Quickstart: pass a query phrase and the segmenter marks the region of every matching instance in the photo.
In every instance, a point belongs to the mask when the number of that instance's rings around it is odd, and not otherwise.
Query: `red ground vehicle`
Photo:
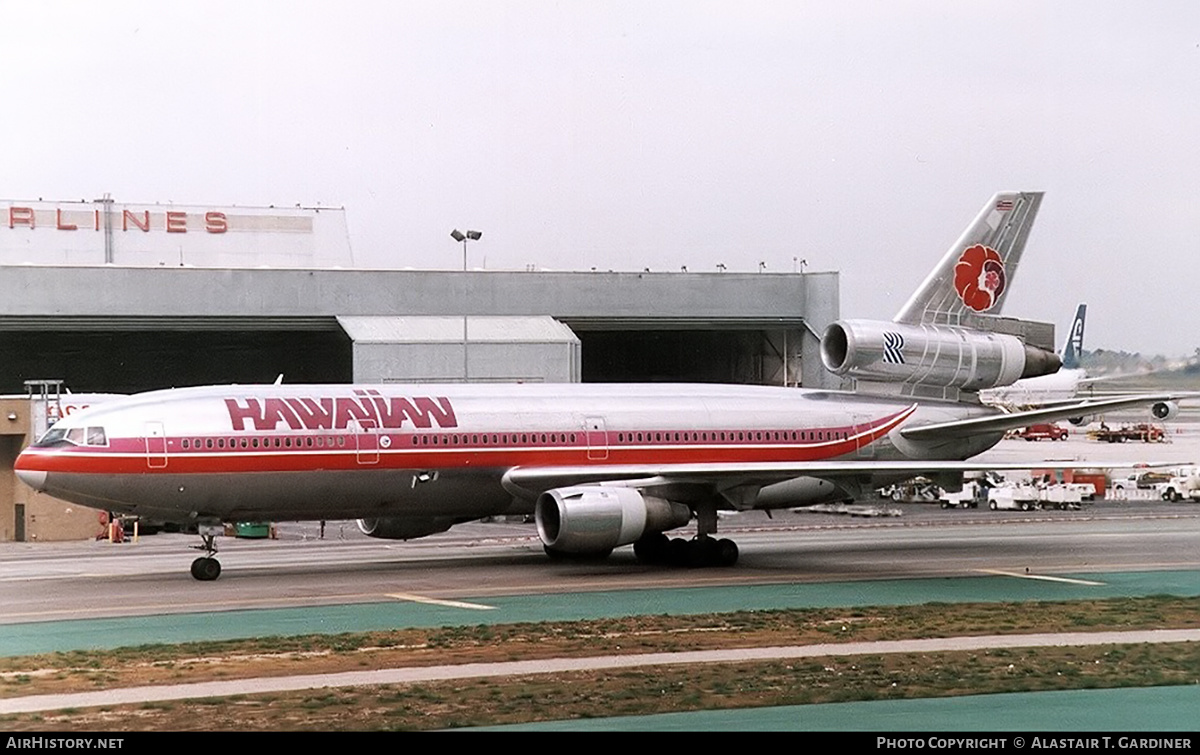
[[[1018,433],[1017,437],[1023,438],[1028,441],[1045,439],[1052,440],[1066,440],[1069,431],[1065,428],[1053,423],[1037,423],[1025,428]]]

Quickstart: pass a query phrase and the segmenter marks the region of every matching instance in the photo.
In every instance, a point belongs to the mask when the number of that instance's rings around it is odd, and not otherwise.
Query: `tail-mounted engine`
[[[879,382],[906,383],[971,391],[1009,385],[1020,379],[1055,373],[1061,365],[1059,357],[1051,352],[1028,345],[1015,336],[944,325],[911,325],[885,321],[846,320],[833,323],[826,329],[821,345],[821,357],[826,368],[838,375]]]
[[[537,499],[535,511],[538,532],[545,546],[550,550],[574,554],[595,554],[606,553],[616,547],[635,542],[647,533],[660,532],[687,524],[692,514],[688,506],[643,494],[635,488],[596,485],[554,489],[545,492]]]

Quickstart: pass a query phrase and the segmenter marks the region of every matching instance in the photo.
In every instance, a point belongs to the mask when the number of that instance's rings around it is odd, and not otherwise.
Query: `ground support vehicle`
[[[1061,510],[1077,510],[1081,508],[1081,502],[1083,498],[1083,489],[1081,485],[1063,484],[1057,484],[1040,488],[1039,493],[1039,508],[1053,508]]]
[[[1166,433],[1162,428],[1152,424],[1144,423],[1123,426],[1119,428],[1110,428],[1102,423],[1100,428],[1087,431],[1087,439],[1112,443],[1121,443],[1129,441],[1154,442],[1166,442]]]
[[[945,509],[954,508],[978,508],[979,504],[987,500],[987,491],[990,487],[976,480],[969,480],[964,482],[961,490],[956,492],[942,491],[939,497],[941,507]]]
[[[1193,500],[1200,500],[1200,471],[1194,469],[1180,470],[1178,474],[1170,478],[1167,482],[1161,483],[1156,487],[1161,498],[1168,501]]]
[[[918,477],[879,489],[880,498],[889,498],[896,502],[923,503],[930,503],[938,501],[942,494],[942,489],[926,477]]]
[[[1044,439],[1053,441],[1057,440],[1064,441],[1068,438],[1068,430],[1060,425],[1049,423],[1038,423],[1029,426],[1018,432],[1015,437],[1022,438],[1028,441],[1042,440]]]
[[[1035,486],[1026,484],[1005,484],[992,488],[988,493],[988,507],[993,510],[1015,510],[1030,511],[1039,508],[1040,492]]]
[[[1131,474],[1126,477],[1113,480],[1110,487],[1113,492],[1120,493],[1127,493],[1139,490],[1145,491],[1152,490],[1160,490],[1163,483],[1169,482],[1174,475],[1168,472],[1160,471],[1145,471]]]

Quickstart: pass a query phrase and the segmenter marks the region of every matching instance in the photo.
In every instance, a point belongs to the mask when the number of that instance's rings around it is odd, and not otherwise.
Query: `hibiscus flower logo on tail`
[[[955,267],[954,278],[954,286],[962,302],[968,307],[977,312],[984,312],[995,306],[1007,283],[1002,259],[996,251],[983,245],[975,245],[964,251]]]

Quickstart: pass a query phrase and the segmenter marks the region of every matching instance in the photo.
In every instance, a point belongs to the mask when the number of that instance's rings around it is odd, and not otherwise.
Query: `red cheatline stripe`
[[[17,468],[66,473],[101,474],[214,473],[376,469],[442,469],[488,467],[638,464],[651,465],[817,461],[843,456],[879,439],[915,412],[916,405],[890,416],[861,425],[833,429],[823,428],[815,432],[844,433],[848,437],[822,441],[790,442],[772,440],[717,443],[612,444],[601,448],[607,452],[603,459],[588,458],[598,450],[585,445],[516,447],[411,445],[411,436],[402,436],[409,444],[397,441],[388,448],[322,450],[259,448],[213,451],[208,450],[147,455],[142,439],[114,439],[109,447],[33,448],[21,456]],[[759,431],[742,431],[737,431],[754,437]],[[766,436],[775,432],[761,431]]]

